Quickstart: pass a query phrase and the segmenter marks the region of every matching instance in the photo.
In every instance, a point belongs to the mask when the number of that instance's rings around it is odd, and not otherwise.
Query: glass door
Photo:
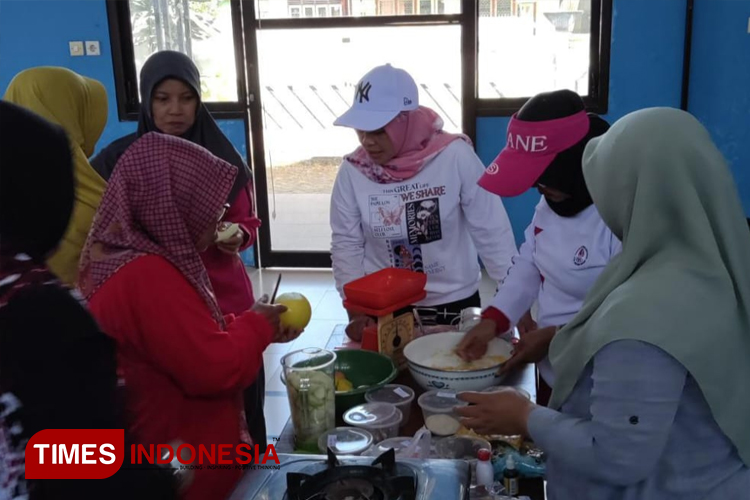
[[[447,131],[463,130],[462,35],[464,18],[459,0],[256,0],[253,4],[242,1],[253,157],[259,217],[263,220],[259,243],[261,266],[330,267],[330,244],[329,207],[332,187],[342,158],[358,146],[354,131],[333,126],[334,119],[349,107],[357,80],[374,66],[390,63],[411,73],[420,88],[420,102],[442,114]]]

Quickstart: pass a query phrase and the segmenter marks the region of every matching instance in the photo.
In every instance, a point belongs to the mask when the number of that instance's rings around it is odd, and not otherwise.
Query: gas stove
[[[468,463],[460,460],[414,459],[396,459],[392,449],[375,458],[355,456],[337,457],[329,450],[327,455],[299,455],[279,454],[279,470],[251,470],[245,474],[229,500],[460,500],[469,498],[470,468]]]

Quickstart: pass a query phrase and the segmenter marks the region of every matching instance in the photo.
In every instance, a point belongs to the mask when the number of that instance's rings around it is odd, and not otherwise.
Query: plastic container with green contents
[[[289,353],[282,358],[282,381],[286,384],[294,430],[295,450],[300,452],[317,453],[319,436],[335,427],[335,409],[334,366],[336,354],[327,350],[315,348],[307,348]]]

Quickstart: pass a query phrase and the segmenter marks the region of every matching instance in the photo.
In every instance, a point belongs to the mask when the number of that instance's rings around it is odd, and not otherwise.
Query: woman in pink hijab
[[[479,287],[481,279],[480,258],[491,278],[499,282],[504,278],[516,251],[512,229],[501,200],[483,191],[477,184],[485,168],[475,153],[467,136],[443,132],[443,121],[436,112],[419,104],[418,88],[413,78],[404,70],[385,65],[372,69],[357,84],[351,108],[336,120],[334,124],[355,129],[361,146],[343,160],[332,194],[331,211],[333,272],[337,287],[342,296],[344,285],[365,275],[389,267],[400,267],[427,274],[426,298],[414,306],[433,309],[439,323],[448,324],[466,307],[480,307]],[[347,333],[357,340],[369,319],[352,316]]]

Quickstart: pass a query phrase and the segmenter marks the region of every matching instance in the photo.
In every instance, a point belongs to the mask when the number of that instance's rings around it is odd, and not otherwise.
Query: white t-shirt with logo
[[[332,194],[331,212],[333,272],[337,288],[342,295],[345,284],[386,267],[406,268],[428,274],[427,297],[416,305],[427,306],[440,305],[468,298],[478,290],[481,278],[478,255],[491,277],[499,282],[504,278],[517,251],[509,219],[500,198],[480,188],[476,183],[485,170],[470,145],[456,139],[412,178],[401,183],[379,184],[370,180],[345,160],[338,173]]]
[[[561,326],[569,322],[579,311],[587,294],[605,267],[621,250],[621,243],[601,219],[596,207],[592,205],[573,217],[562,217],[556,214],[542,197],[536,208],[532,222],[525,231],[525,240],[507,276],[491,304],[495,308],[503,312],[512,324],[516,324],[534,303],[538,300],[537,327]],[[551,386],[554,380],[549,362],[545,360],[538,368],[546,382]]]

